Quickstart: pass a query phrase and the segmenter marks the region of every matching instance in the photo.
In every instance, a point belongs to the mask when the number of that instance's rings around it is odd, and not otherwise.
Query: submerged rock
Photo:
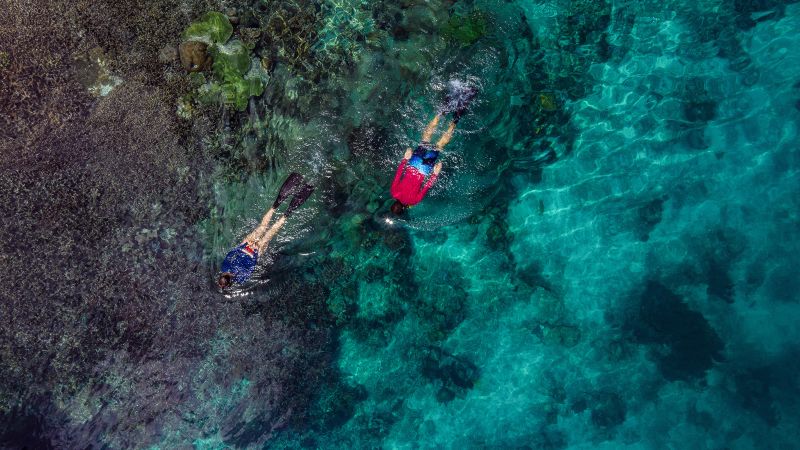
[[[97,47],[84,54],[77,58],[75,62],[77,78],[85,87],[90,94],[96,97],[104,97],[110,93],[114,88],[121,84],[123,80],[119,77],[111,73],[109,69],[109,61],[101,48]]]
[[[230,22],[230,23],[235,25],[239,23],[239,16],[238,12],[236,8],[228,8],[225,12],[225,14]]]
[[[538,95],[538,102],[541,109],[545,111],[555,111],[558,107],[556,98],[554,94],[550,92],[543,92]]]
[[[180,61],[185,70],[192,72],[198,72],[210,69],[212,61],[211,57],[208,53],[208,46],[206,43],[197,41],[188,41],[180,44],[179,49]]]
[[[159,51],[158,58],[159,62],[166,64],[173,62],[179,59],[178,51],[176,47],[172,45],[168,45],[164,47]]]
[[[261,31],[259,28],[251,27],[245,28],[240,28],[238,32],[239,33],[239,37],[246,48],[250,49],[254,49],[258,41],[261,36]]]

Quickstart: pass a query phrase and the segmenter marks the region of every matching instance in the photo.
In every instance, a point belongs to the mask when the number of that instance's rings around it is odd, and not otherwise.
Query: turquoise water
[[[159,166],[173,169],[161,178],[144,170],[121,177],[118,199],[132,199],[139,209],[122,214],[112,205],[64,201],[79,227],[104,230],[101,239],[79,240],[46,270],[68,275],[76,260],[101,283],[91,293],[56,276],[43,288],[26,278],[1,311],[11,319],[3,334],[1,410],[0,444],[7,446],[119,448],[794,448],[800,422],[798,265],[800,261],[800,155],[797,144],[800,108],[800,5],[795,2],[426,1],[376,2],[328,0],[309,4],[274,1],[252,14],[263,23],[284,9],[297,17],[317,17],[292,32],[311,43],[302,65],[286,55],[297,49],[275,35],[255,48],[272,59],[263,95],[252,98],[246,111],[172,118],[172,103],[117,101],[136,81],[126,78],[107,98],[94,100],[92,116],[124,105],[180,122],[160,133],[142,132],[133,118],[129,130],[165,137]],[[389,215],[389,185],[405,148],[414,146],[454,77],[479,86],[480,94],[444,152],[442,176],[423,202],[402,219]],[[253,284],[223,296],[213,287],[213,276],[226,251],[256,225],[287,173],[302,172],[318,191],[280,233]],[[32,305],[35,297],[60,312],[45,320]],[[119,256],[109,259],[97,242],[121,241]],[[118,159],[90,157],[87,167],[112,167]],[[39,217],[19,214],[19,228],[30,227]],[[7,243],[1,263],[23,252]],[[50,358],[25,365],[23,354]],[[70,184],[54,176],[52,192]],[[9,169],[7,180],[25,179]],[[88,119],[87,129],[107,122]]]

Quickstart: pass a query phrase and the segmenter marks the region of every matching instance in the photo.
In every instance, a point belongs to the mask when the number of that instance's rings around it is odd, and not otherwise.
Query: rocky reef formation
[[[210,285],[210,263],[197,225],[209,214],[214,156],[203,144],[222,116],[202,113],[188,123],[175,114],[181,98],[195,86],[178,62],[180,34],[208,5],[164,1],[144,8],[127,3],[15,2],[5,7],[0,35],[0,79],[5,87],[0,94],[0,214],[7,219],[0,228],[0,269],[9,276],[0,291],[0,446],[119,447],[150,445],[179,446],[210,435],[236,446],[255,445],[305,412],[318,380],[327,377],[328,349],[333,341],[323,311],[306,309],[316,292],[287,293],[285,308],[268,315],[253,314],[236,302],[225,301]],[[116,82],[92,89],[112,76]],[[308,329],[308,319],[318,325]]]

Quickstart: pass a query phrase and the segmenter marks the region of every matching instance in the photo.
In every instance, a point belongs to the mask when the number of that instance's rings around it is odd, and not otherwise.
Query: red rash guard
[[[437,179],[437,174],[432,173],[423,187],[426,176],[414,167],[410,166],[407,167],[408,160],[404,158],[397,170],[391,189],[392,196],[406,206],[414,205],[420,202],[427,192]],[[403,171],[407,169],[403,176]]]

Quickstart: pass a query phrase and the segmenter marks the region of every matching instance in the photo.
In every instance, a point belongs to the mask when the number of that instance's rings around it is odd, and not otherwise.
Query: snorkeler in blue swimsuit
[[[288,217],[308,199],[314,190],[314,186],[304,183],[301,175],[297,173],[292,173],[283,184],[276,199],[271,208],[267,211],[258,227],[252,232],[236,247],[227,254],[221,266],[221,273],[217,281],[218,286],[224,290],[233,284],[243,284],[251,277],[258,262],[259,252],[265,250],[271,240],[285,223]],[[291,195],[294,196],[283,216],[270,227],[269,224],[276,209]]]

